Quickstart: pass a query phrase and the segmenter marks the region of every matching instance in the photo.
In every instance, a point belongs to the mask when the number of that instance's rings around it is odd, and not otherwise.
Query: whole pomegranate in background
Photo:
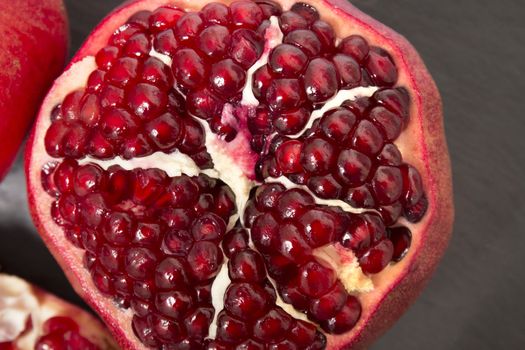
[[[28,195],[34,220],[46,243],[79,294],[99,313],[123,348],[206,349],[324,349],[363,348],[390,326],[415,298],[434,269],[447,244],[451,231],[453,212],[449,160],[442,126],[441,103],[437,89],[415,50],[403,38],[343,1],[278,2],[263,0],[216,3],[152,0],[129,2],[110,14],[93,32],[44,101],[27,150]]]
[[[0,152],[0,181],[4,177],[13,161],[27,131],[48,88],[64,67],[68,44],[68,29],[65,9],[61,0],[19,0],[17,1],[3,1],[0,6],[0,36],[3,38],[0,43],[0,138],[2,145]]]
[[[4,274],[0,274],[0,333],[0,350],[27,350],[34,349],[38,350],[53,349],[79,349],[94,350],[115,349],[116,345],[101,322],[93,316],[85,311],[36,287],[17,277]]]

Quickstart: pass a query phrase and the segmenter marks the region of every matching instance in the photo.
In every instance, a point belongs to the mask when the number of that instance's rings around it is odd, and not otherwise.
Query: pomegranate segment
[[[412,141],[420,103],[405,66],[392,46],[361,29],[342,37],[325,4],[294,3],[286,7],[272,0],[236,1],[229,4],[209,3],[192,10],[171,5],[154,6],[143,0],[123,8],[118,28],[105,43],[91,48],[93,66],[85,87],[70,89],[52,102],[37,141],[46,154],[38,159],[39,191],[46,191],[47,204],[36,215],[52,217],[43,226],[61,227],[67,252],[81,252],[83,264],[74,274],[93,284],[98,291],[82,293],[100,310],[107,304],[116,313],[105,318],[125,348],[196,349],[337,349],[356,343],[382,301],[379,296],[401,280],[413,260],[412,247],[425,246],[423,224],[436,203],[427,168],[410,150],[419,150]]]

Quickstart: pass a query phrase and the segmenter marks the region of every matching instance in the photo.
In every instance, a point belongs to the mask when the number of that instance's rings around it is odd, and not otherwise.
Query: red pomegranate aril
[[[298,79],[274,79],[271,83],[266,92],[266,101],[271,110],[278,112],[295,109],[304,101],[305,97],[302,85]]]
[[[306,53],[310,57],[314,57],[320,54],[321,48],[321,43],[316,35],[313,31],[309,30],[302,29],[298,29],[293,31],[286,35],[283,42],[286,44],[290,44],[296,46]]]
[[[224,25],[228,25],[231,21],[230,12],[230,8],[222,3],[213,2],[207,4],[201,9],[200,13],[203,20],[209,23]]]
[[[178,256],[182,257],[186,256],[186,255],[193,244],[192,237],[188,231],[182,230],[178,231],[174,230],[169,232],[165,234],[161,249],[165,254]]]
[[[322,199],[330,199],[339,198],[343,188],[334,177],[330,174],[322,176],[314,176],[308,179],[307,184],[308,188],[318,197]]]
[[[150,141],[151,139],[160,150],[170,150],[178,144],[183,134],[183,126],[178,117],[168,113],[166,113],[151,121],[145,125],[145,129],[148,134]]]
[[[81,103],[79,114],[79,119],[84,125],[88,127],[92,127],[96,126],[100,118],[100,108],[97,96],[93,94],[88,94],[90,95],[85,95]]]
[[[274,308],[255,322],[253,329],[253,334],[256,339],[266,344],[282,340],[286,335],[292,324],[292,317],[286,313],[282,308]]]
[[[187,257],[188,261],[189,270],[195,280],[200,281],[206,281],[216,276],[219,272],[223,259],[222,253],[216,244],[208,241],[201,241],[195,243],[188,253]]]
[[[55,316],[46,320],[42,326],[42,329],[45,334],[58,333],[62,334],[69,331],[74,332],[78,332],[79,328],[78,324],[71,318],[66,316]]]
[[[338,46],[338,51],[342,53],[350,56],[354,58],[357,62],[361,62],[368,56],[370,49],[366,40],[362,36],[356,35],[352,35],[343,39],[342,39]]]
[[[277,234],[278,227],[278,223],[274,217],[271,213],[265,213],[262,215],[257,217],[253,223],[251,229],[251,236],[257,249],[262,252],[269,252],[274,244]]]
[[[335,222],[334,218],[330,213],[317,208],[312,208],[304,213],[299,219],[299,223],[302,227],[302,231],[309,244],[313,249],[330,243],[335,239]]]
[[[350,111],[344,108],[340,107],[328,111],[324,114],[320,121],[319,126],[321,130],[325,136],[340,144],[346,143],[349,137],[356,120],[356,116]]]
[[[196,220],[193,224],[191,231],[195,241],[205,240],[208,241],[217,241],[221,240],[223,235],[225,234],[226,226],[222,218],[215,214],[211,213],[205,213],[205,214],[196,219]]]
[[[333,97],[336,93],[339,87],[339,81],[336,69],[333,63],[323,58],[315,58],[309,63],[304,74],[304,86],[308,100],[314,103],[322,103]]]
[[[379,204],[383,204],[387,205],[392,203],[401,197],[403,188],[403,178],[401,170],[397,167],[382,166],[378,167],[372,180],[372,186],[374,193],[374,195]]]
[[[308,59],[304,52],[299,48],[295,46],[287,44],[281,44],[272,50],[269,57],[268,64],[273,73],[281,77],[288,77],[293,78],[298,76],[302,72],[306,65]]]
[[[197,40],[197,44],[202,53],[206,56],[214,60],[224,57],[227,52],[229,46],[231,41],[230,34],[228,28],[220,25],[212,25],[203,30],[199,35]]]
[[[352,296],[348,296],[345,304],[341,310],[337,314],[337,315],[331,318],[326,321],[321,323],[321,327],[326,331],[332,334],[341,334],[353,328],[359,319],[361,315],[361,306],[359,301],[356,297]]]
[[[155,335],[162,340],[169,343],[172,342],[180,342],[184,336],[184,331],[181,326],[177,323],[166,317],[158,315],[153,315],[149,318],[149,322],[155,332]]]
[[[95,92],[99,92],[104,84],[106,72],[103,71],[99,69],[97,69],[90,74],[88,78],[87,84],[87,88],[86,90],[93,93]]]
[[[289,336],[291,341],[295,342],[300,348],[304,348],[310,350],[315,350],[324,348],[326,342],[326,338],[319,332],[318,332],[316,327],[312,324],[301,320],[297,320],[294,326],[290,330]],[[321,344],[318,344],[320,340]]]
[[[276,160],[279,167],[284,174],[296,173],[303,170],[301,163],[301,156],[303,148],[302,142],[295,140],[285,141],[281,146],[279,146],[276,152]]]
[[[256,98],[260,100],[265,98],[266,92],[272,81],[273,77],[270,70],[268,65],[264,65],[259,68],[254,72],[252,80],[252,90]]]
[[[359,263],[363,271],[363,272],[371,274],[377,273],[383,270],[392,259],[393,255],[393,245],[391,241],[387,239],[384,239],[373,246],[367,251],[359,258]]]
[[[257,3],[263,12],[263,13],[266,19],[272,16],[279,16],[282,12],[282,6],[277,2],[270,0],[256,0],[255,2]]]
[[[224,104],[215,94],[207,89],[202,89],[193,91],[187,96],[188,111],[193,115],[198,117],[202,119],[208,120],[214,117],[214,116],[221,115]]]
[[[294,308],[300,311],[307,311],[309,303],[309,298],[304,294],[300,291],[296,280],[294,280],[287,284],[279,284],[279,293],[283,301],[294,306]]]
[[[363,183],[368,177],[372,168],[372,162],[369,157],[359,152],[352,149],[346,149],[341,151],[337,160],[336,175],[339,180],[348,185],[354,187]]]
[[[299,132],[304,129],[307,124],[310,117],[310,111],[306,108],[298,108],[300,109],[284,112],[278,113],[273,119],[273,126],[277,132],[283,135],[288,135],[295,134]]]
[[[180,319],[193,305],[193,299],[190,293],[180,289],[180,286],[178,290],[171,290],[167,292],[158,293],[155,300],[155,305],[159,312],[167,317],[176,319]]]
[[[304,170],[312,174],[320,175],[324,175],[328,173],[336,161],[336,150],[334,146],[327,141],[321,138],[313,138],[305,141],[304,148],[301,157],[301,164]]]
[[[264,42],[259,34],[252,30],[248,29],[236,29],[231,36],[231,44],[229,50],[229,55],[234,61],[245,69],[247,69],[253,65],[261,56],[264,48]]]
[[[160,32],[165,30],[171,27],[183,16],[184,12],[181,10],[174,7],[163,6],[155,10],[149,17],[149,27],[152,31],[156,32]]]
[[[259,6],[257,6],[254,2],[241,0],[233,2],[230,6],[232,22],[233,25],[240,27],[256,28],[263,20],[263,13]]]
[[[89,193],[95,192],[100,190],[104,188],[106,181],[106,179],[102,169],[97,165],[91,164],[81,165],[78,169],[77,167],[73,180],[73,189],[76,195],[81,196],[85,196]]]
[[[211,66],[211,70],[209,78],[211,87],[216,93],[225,98],[229,99],[240,93],[244,86],[246,81],[246,73],[242,67],[237,64],[231,59],[226,59],[216,63]]]
[[[100,129],[102,133],[102,136],[115,145],[122,143],[126,138],[132,136],[134,132],[136,132],[138,128],[138,121],[135,116],[133,116],[123,109],[112,108],[104,113],[100,124]]]
[[[263,211],[270,210],[276,206],[279,197],[281,193],[285,191],[285,187],[281,184],[277,183],[267,183],[258,187],[255,193],[255,197],[256,203],[258,208]]]
[[[134,285],[132,287],[133,291],[133,296],[144,300],[148,300],[152,301],[157,291],[154,281],[151,279],[150,279],[143,281],[133,280],[132,284]]]
[[[250,249],[237,252],[232,255],[228,263],[229,276],[232,281],[237,282],[242,282],[259,283],[263,281],[266,276],[266,273],[263,260],[261,256],[253,250]]]
[[[382,136],[380,132],[377,127],[373,125],[370,121],[366,120],[361,120],[357,126],[351,141],[352,145],[356,150],[368,155],[372,156],[377,154],[381,150],[384,141]]]
[[[416,205],[423,196],[423,185],[421,177],[418,171],[413,167],[409,165],[404,165],[400,168],[403,175],[403,197],[402,199],[404,203],[409,206]]]
[[[377,47],[373,47],[370,51],[368,56],[365,62],[365,67],[373,80],[378,86],[390,86],[396,83],[398,76],[398,71],[390,55],[386,51],[382,49]]]
[[[410,222],[415,223],[421,221],[427,210],[429,205],[427,197],[424,194],[419,201],[415,205],[409,206],[404,208],[404,212],[403,214],[406,219]]]
[[[341,282],[337,282],[333,288],[328,292],[319,298],[311,300],[309,305],[308,316],[315,320],[319,322],[327,320],[335,316],[343,307],[347,299],[348,294]]]
[[[226,291],[225,295],[224,304],[225,310],[235,317],[245,321],[254,320],[263,315],[267,311],[268,305],[268,300],[269,296],[263,288],[256,284],[252,284],[244,282],[239,283],[234,283],[230,284]]]
[[[229,315],[225,312],[221,312],[218,317],[217,322],[217,339],[224,342],[229,343],[237,342],[246,339],[248,332],[247,326],[245,322],[235,318]]]
[[[99,67],[105,70],[109,70],[111,67],[114,61],[118,58],[119,54],[119,48],[114,46],[108,46],[103,48],[96,54],[95,59],[98,67]]]
[[[393,144],[389,143],[384,146],[381,152],[378,156],[378,161],[379,159],[380,164],[384,165],[397,166],[401,165],[402,161],[402,156],[398,148]]]
[[[141,318],[134,315],[132,319],[132,328],[135,334],[140,340],[143,343],[148,346],[153,347],[158,346],[159,340],[155,336],[153,329],[149,326],[147,321],[145,317]]]
[[[188,48],[180,48],[175,54],[173,58],[172,66],[177,82],[187,89],[195,88],[202,83],[207,73],[204,60],[200,57],[198,53],[192,49]]]
[[[173,83],[173,75],[171,71],[167,65],[157,58],[153,57],[148,57],[144,63],[141,76],[143,81],[151,84],[156,86],[164,91],[168,90],[172,87]]]
[[[248,248],[248,242],[249,238],[246,230],[239,228],[234,228],[227,233],[224,238],[222,242],[222,246],[224,253],[227,257],[231,259],[233,255],[242,251]]]
[[[79,209],[80,215],[84,224],[88,227],[95,228],[99,226],[106,212],[106,204],[103,196],[97,193],[92,193],[84,197],[79,203]]]
[[[379,104],[383,106],[394,113],[402,117],[403,121],[407,122],[408,114],[409,112],[410,98],[407,91],[403,88],[397,88],[395,89],[380,89],[374,93],[373,98]]]
[[[301,266],[299,273],[299,287],[300,291],[310,297],[319,297],[327,292],[336,283],[336,277],[334,272],[329,268],[316,261],[311,261]]]
[[[126,44],[123,49],[123,53],[128,56],[142,58],[147,56],[151,50],[151,44],[148,37],[142,33],[137,33],[130,38]]]
[[[351,57],[347,55],[341,54],[337,54],[333,56],[332,61],[336,68],[338,75],[340,79],[340,84],[341,88],[346,89],[350,89],[358,86],[361,79],[361,70],[358,63]]]
[[[160,289],[168,289],[178,288],[185,285],[188,281],[186,273],[186,268],[183,262],[179,259],[172,257],[168,257],[159,263],[155,271],[155,285]]]
[[[184,323],[185,325],[187,336],[196,339],[204,339],[208,332],[210,324],[213,320],[214,312],[213,308],[200,307],[196,309],[192,312],[184,317]]]
[[[278,240],[274,243],[276,247],[273,247],[278,254],[299,264],[304,262],[311,257],[311,248],[305,240],[298,226],[292,222],[288,222],[279,227],[278,234]]]
[[[403,126],[401,117],[387,110],[386,108],[378,106],[374,108],[370,111],[369,118],[377,124],[382,130],[386,140],[391,141],[395,140],[400,135]]]
[[[300,29],[304,29],[308,28],[308,23],[306,19],[297,13],[292,11],[287,11],[282,13],[282,14],[279,18],[279,23],[281,31],[286,35],[294,30]]]
[[[412,235],[409,229],[405,227],[402,226],[398,227],[388,228],[388,236],[393,245],[393,252],[392,261],[397,262],[404,258],[408,251],[411,245]]]
[[[154,49],[159,53],[172,57],[175,53],[179,47],[179,45],[172,29],[168,29],[155,35],[154,39],[153,44]]]
[[[314,32],[321,43],[322,50],[328,53],[332,52],[334,48],[335,42],[335,34],[334,30],[332,26],[326,22],[322,20],[317,20],[312,24],[310,28]]]
[[[123,262],[123,249],[119,248],[113,247],[107,244],[103,244],[98,254],[100,263],[104,269],[111,273],[119,272],[122,268]]]
[[[132,248],[127,251],[125,259],[125,269],[128,274],[132,277],[136,279],[143,280],[152,275],[157,261],[157,256],[150,250],[146,248]]]
[[[110,69],[105,76],[107,82],[117,87],[124,88],[132,82],[136,78],[140,68],[139,66],[140,62],[136,58],[128,57],[123,57],[117,59],[112,65]]]
[[[310,207],[314,205],[314,200],[312,196],[304,190],[298,189],[292,189],[282,193],[276,205],[277,213],[281,219],[281,220],[298,218],[301,215]]]
[[[176,22],[173,30],[178,41],[183,42],[189,41],[195,39],[201,31],[204,25],[202,20],[199,14],[192,12],[183,14],[180,19]]]
[[[353,188],[348,188],[342,195],[341,199],[352,206],[356,208],[372,208],[376,206],[375,201],[371,192],[367,185],[363,185]]]

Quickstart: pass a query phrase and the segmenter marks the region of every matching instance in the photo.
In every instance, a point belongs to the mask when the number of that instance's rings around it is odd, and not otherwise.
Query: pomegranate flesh
[[[93,350],[116,349],[116,344],[100,321],[90,314],[36,287],[17,277],[0,274],[0,302],[2,306],[0,313],[0,349],[13,350],[33,349],[37,350],[56,349],[82,349]]]
[[[0,44],[0,65],[1,69],[0,78],[0,140],[2,140],[2,149],[0,153],[0,181],[4,178],[14,160],[29,127],[35,117],[39,106],[48,88],[64,67],[67,50],[68,32],[66,15],[64,5],[61,0],[21,0],[19,1],[4,1],[0,6],[1,13],[0,34],[4,39]]]
[[[267,0],[216,3],[145,0],[124,4],[99,25],[52,88],[41,109],[27,152],[28,191],[33,217],[45,241],[80,295],[99,313],[123,348],[188,349],[338,349],[365,347],[398,318],[423,287],[447,245],[453,216],[449,162],[443,131],[439,94],[418,55],[404,39],[343,1],[278,2]]]

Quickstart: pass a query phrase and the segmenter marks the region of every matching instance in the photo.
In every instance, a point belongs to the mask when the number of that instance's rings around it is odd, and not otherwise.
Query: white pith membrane
[[[158,168],[166,171],[169,176],[177,176],[183,173],[191,176],[204,173],[212,177],[219,178],[231,187],[236,196],[238,211],[237,217],[230,220],[229,229],[234,224],[236,219],[242,212],[250,190],[255,183],[248,179],[246,170],[235,161],[229,152],[233,149],[249,149],[248,141],[239,137],[227,144],[210,131],[207,123],[201,122],[206,131],[206,147],[215,164],[214,169],[201,171],[190,158],[179,152],[168,154],[158,152],[152,155],[127,161],[118,157],[107,162],[85,157],[80,163],[92,162],[100,165],[105,169],[114,164],[118,164],[125,169],[142,168]],[[396,277],[407,272],[403,269],[413,257],[413,253],[421,242],[416,235],[419,227],[425,226],[425,217],[419,224],[412,224],[402,218],[398,222],[410,229],[413,235],[412,247],[401,263],[391,264],[378,274],[368,276],[363,274],[351,252],[343,259],[336,259],[338,247],[334,246],[319,249],[315,255],[328,260],[349,292],[358,296],[360,302],[369,305],[379,303],[391,287]],[[39,180],[41,168],[45,163],[54,159],[45,154],[43,140],[46,131],[50,124],[49,117],[54,106],[62,101],[67,94],[86,85],[88,75],[96,68],[94,57],[88,56],[73,64],[59,79],[45,101],[37,125],[32,157],[39,160],[31,162],[30,177],[31,187],[42,193]],[[93,293],[96,289],[82,265],[81,250],[68,244],[60,227],[48,218],[52,199],[40,195],[36,206],[47,232],[55,232],[49,243],[56,247],[71,246],[72,253],[66,253],[75,264],[70,266],[69,275],[80,281],[80,289]],[[403,155],[403,160],[413,165],[421,171],[425,161],[417,156],[421,153],[420,146],[412,141],[420,131],[418,123],[411,122],[395,143]],[[222,299],[214,297],[223,294],[229,281],[225,265],[212,286],[213,297],[216,314],[222,309]],[[327,335],[328,343],[327,348],[336,348],[346,338],[359,331],[362,320],[368,318],[374,307],[364,308],[361,319],[351,332],[343,335]],[[371,96],[376,88],[357,88],[352,90],[341,90],[328,104],[333,101],[332,107],[337,106],[336,102],[363,96]],[[132,310],[121,310],[127,317],[116,317],[120,327],[128,334],[133,334],[131,330],[131,320]],[[328,201],[321,200],[313,196],[318,204],[341,206],[346,211],[357,213],[364,212],[359,208],[353,208],[340,200]],[[279,301],[279,305],[296,318],[305,319],[305,315],[294,310],[292,306]],[[344,34],[338,33],[338,37],[351,34],[359,34],[363,30],[356,27],[342,28],[335,27],[336,30],[345,30]],[[397,85],[404,85],[410,90],[410,83],[402,68],[398,66],[400,74]],[[273,182],[279,181],[288,188],[298,187],[285,178],[268,179]],[[336,14],[331,12],[327,18],[323,11],[329,11],[323,7],[317,6],[322,18],[329,22]],[[98,306],[98,311],[103,316],[115,318],[111,311]],[[130,6],[128,16],[140,9]],[[164,61],[167,57],[156,53],[152,54]],[[157,7],[167,2],[152,2],[152,6]],[[415,108],[412,103],[410,115],[412,120]],[[384,43],[374,43],[379,46],[385,46]],[[210,334],[215,331],[211,327]],[[245,101],[250,101],[248,96]],[[301,187],[310,192],[306,187]]]
[[[80,334],[103,349],[115,348],[113,341],[106,333],[101,323],[90,314],[60,299],[33,286],[20,278],[0,273],[0,343],[7,342],[14,342],[17,349],[24,350],[33,349],[37,340],[42,334],[42,326],[45,321],[54,316],[63,316],[70,317],[80,326]],[[32,324],[28,329],[28,321]]]

